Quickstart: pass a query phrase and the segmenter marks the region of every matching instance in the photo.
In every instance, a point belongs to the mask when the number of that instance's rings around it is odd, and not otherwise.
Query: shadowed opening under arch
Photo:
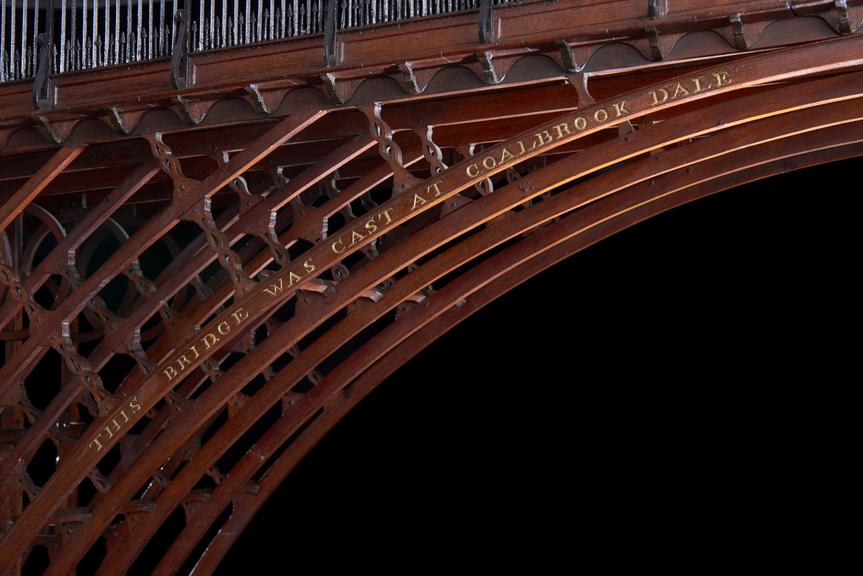
[[[746,539],[757,537],[758,518],[787,514],[788,479],[802,467],[825,464],[810,440],[816,432],[798,412],[799,402],[837,374],[848,355],[837,329],[844,326],[853,288],[854,215],[850,205],[858,159],[787,174],[712,196],[652,218],[578,254],[498,299],[421,353],[346,417],[297,468],[227,556],[220,572],[228,574],[288,542],[309,561],[337,548],[346,559],[360,554],[375,563],[392,548],[413,551],[424,561],[451,563],[458,551],[480,560],[503,550],[546,562],[565,560],[574,542],[612,551],[621,543],[655,542],[652,531],[692,545],[733,518],[749,514],[756,522],[738,527]],[[569,518],[570,534],[550,527],[560,517]],[[479,545],[479,540],[496,543],[494,551]]]

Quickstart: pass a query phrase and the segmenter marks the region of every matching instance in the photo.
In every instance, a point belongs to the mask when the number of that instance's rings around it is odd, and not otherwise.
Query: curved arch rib
[[[670,152],[659,160],[645,159],[621,169],[625,174],[614,172],[593,179],[577,189],[590,191],[580,196],[573,190],[553,199],[544,201],[538,209],[529,209],[510,220],[496,224],[426,264],[403,280],[405,287],[394,286],[375,307],[380,307],[363,315],[363,311],[355,313],[353,324],[359,326],[345,336],[337,325],[325,351],[319,351],[317,342],[303,352],[306,357],[297,365],[292,364],[270,384],[275,390],[288,390],[318,363],[331,353],[350,335],[367,326],[387,310],[404,301],[404,298],[457,266],[489,249],[538,225],[536,219],[527,224],[515,224],[526,212],[549,213],[539,223],[559,216],[559,210],[567,211],[573,208],[563,200],[577,198],[576,206],[586,203],[585,197],[600,198],[633,183],[629,178],[636,182],[658,177],[670,170],[677,170],[694,165],[697,160],[681,161],[687,155],[682,148]],[[103,566],[122,570],[125,566],[123,558],[133,559],[151,534],[174,508],[197,480],[198,476],[193,470],[196,466],[199,472],[212,466],[221,453],[216,449],[204,449],[196,455],[196,461],[189,465],[157,501],[156,510],[137,524],[135,532],[110,553]],[[234,477],[232,472],[223,480],[210,499],[191,518],[186,530],[200,532],[215,518],[228,502],[233,489],[240,490],[249,476]],[[747,127],[721,134],[726,145],[744,138],[748,134],[760,144],[777,140],[782,129],[786,135],[802,131],[805,126],[793,121],[785,123],[772,121],[773,132]],[[709,159],[714,159],[711,168],[733,162],[751,162],[753,141],[742,141],[737,144],[738,153],[729,153],[729,159],[715,153],[717,146],[714,142],[700,141],[689,145]],[[320,403],[304,401],[295,407],[303,416],[293,413],[285,417],[284,435],[292,434],[301,423],[315,412]],[[259,402],[255,398],[242,408],[243,412],[255,410],[255,414],[245,420],[250,423],[261,416],[274,400]],[[246,459],[244,466],[260,464],[278,444],[254,450]],[[351,358],[374,359],[384,348],[376,341],[375,347],[363,346],[363,352]],[[836,134],[834,138],[844,142],[860,133],[860,126],[855,124]],[[778,155],[786,154],[786,142],[776,141],[773,145],[763,146],[766,154]],[[217,436],[236,437],[244,430],[233,429],[217,432]],[[328,377],[308,397],[314,397],[327,388]],[[796,137],[796,146],[807,146],[811,136]],[[852,121],[859,121],[851,106],[844,106],[844,114],[852,113]],[[827,121],[836,121],[841,115],[828,112],[818,117],[828,116]],[[335,370],[337,374],[351,365],[346,361]],[[695,172],[696,176],[703,176],[705,169]],[[167,503],[162,500],[169,495],[174,498]],[[186,541],[187,545],[196,539],[190,536]],[[811,115],[810,122],[818,123]]]
[[[582,115],[601,121],[600,109],[609,117],[613,107],[622,112],[615,122],[637,117],[685,102],[764,83],[820,72],[833,71],[844,66],[858,66],[862,61],[853,54],[859,39],[851,39],[823,43],[748,59],[705,71],[706,75],[715,75],[716,85],[713,90],[704,89],[675,100],[651,105],[657,90],[666,90],[661,86],[653,86],[653,96],[650,90],[642,90],[624,97],[622,101],[602,103],[582,111]],[[5,536],[0,554],[0,562],[11,560],[34,535],[39,528],[37,518],[46,518],[59,504],[70,482],[77,483],[100,459],[87,445],[89,437],[74,448],[73,452]],[[465,176],[458,172],[470,167],[470,162],[462,163],[441,174],[438,178],[384,205],[394,212],[393,227],[440,203],[447,197],[516,162],[507,160],[495,164],[494,168]],[[279,274],[278,279],[287,280],[290,288],[272,300],[257,299],[258,294],[233,306],[204,327],[205,331],[232,320],[238,322],[248,320],[248,326],[257,321],[267,312],[293,294],[299,286],[310,278],[311,274],[299,282],[291,282],[290,274],[298,274],[299,269],[290,268]],[[556,141],[551,135],[553,130],[563,122],[571,123],[577,128],[578,115],[561,117],[558,124],[552,123],[539,127],[537,133],[523,135],[521,142],[536,138],[535,150],[527,151],[522,159],[549,150],[543,146],[547,134],[552,140],[553,148],[594,131],[611,126],[614,122],[586,127],[584,131],[574,134],[562,134]],[[144,381],[136,398],[141,413],[150,408],[176,384],[167,385],[160,373]],[[339,259],[330,253],[330,246],[322,245],[309,252],[309,257],[315,259],[315,270],[321,271]],[[428,193],[438,186],[448,191],[435,198],[428,198],[423,206],[411,209],[411,194]],[[501,154],[506,146],[515,147],[519,141],[510,141],[491,148],[488,155]],[[118,410],[96,420],[95,428],[120,417]],[[358,249],[382,234],[383,230],[357,243],[354,249]],[[180,353],[174,353],[161,366],[175,363]],[[123,434],[118,434],[104,445],[108,449]],[[88,525],[74,536],[90,532]],[[349,225],[347,232],[357,230]],[[194,369],[199,362],[188,367]]]
[[[205,575],[213,572],[260,508],[301,460],[334,425],[383,381],[414,356],[453,327],[501,295],[556,263],[593,244],[639,222],[683,204],[732,188],[777,174],[825,163],[863,155],[863,145],[859,143],[805,153],[790,159],[786,158],[720,177],[715,180],[694,185],[687,194],[669,197],[665,202],[647,205],[653,208],[648,212],[642,211],[635,216],[617,215],[579,236],[563,242],[517,266],[501,277],[491,280],[471,295],[460,306],[451,306],[442,314],[418,329],[387,353],[353,381],[341,379],[340,394],[335,394],[320,416],[313,421],[272,464],[255,486],[255,490],[238,490],[227,500],[234,503],[231,514],[206,548],[192,570],[192,575]],[[201,531],[196,526],[188,538],[185,532],[175,542],[156,570],[158,574],[174,573],[196,543]]]

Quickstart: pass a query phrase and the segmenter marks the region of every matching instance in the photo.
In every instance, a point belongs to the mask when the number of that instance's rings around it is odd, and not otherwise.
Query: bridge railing
[[[323,34],[330,1],[336,1],[336,29],[347,29],[408,20],[436,15],[477,10],[481,0],[0,0],[0,83],[31,78],[37,74],[40,46],[46,46],[51,53],[51,75],[163,58],[171,55],[180,25],[186,27],[190,52],[201,52],[295,37]],[[511,3],[519,0],[492,0],[493,5]]]

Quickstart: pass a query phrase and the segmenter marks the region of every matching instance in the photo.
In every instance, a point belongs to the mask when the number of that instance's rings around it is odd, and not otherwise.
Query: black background
[[[722,550],[758,549],[783,521],[794,522],[805,509],[799,505],[808,478],[831,477],[838,464],[830,445],[844,435],[840,391],[851,383],[859,290],[856,200],[861,162],[851,161],[784,175],[710,197],[649,220],[578,254],[500,298],[426,349],[353,410],[305,459],[261,511],[226,558],[219,574],[233,574],[274,563],[285,568],[305,560],[322,569],[343,561],[356,568],[378,567],[407,552],[410,561],[399,568],[511,567],[519,562],[535,568],[580,562],[584,553],[614,566],[623,559],[672,558],[703,548],[719,560]]]

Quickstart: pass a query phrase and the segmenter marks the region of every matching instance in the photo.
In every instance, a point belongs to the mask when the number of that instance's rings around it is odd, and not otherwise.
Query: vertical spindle
[[[142,51],[142,46],[141,44],[142,40],[143,20],[143,7],[142,0],[138,0],[137,5],[137,14],[134,33],[135,37],[134,51],[134,61],[137,61],[141,59]]]
[[[11,7],[10,24],[10,32],[9,36],[10,38],[9,49],[10,71],[10,77],[13,81],[19,77],[16,71],[17,67],[17,60],[15,52],[16,20],[16,4],[17,0],[12,0]]]
[[[5,46],[7,20],[6,13],[6,0],[0,0],[0,82],[7,81],[7,74],[6,70],[7,60]]]
[[[34,11],[33,28],[32,39],[33,69],[35,74],[37,68],[36,64],[38,56],[38,49],[37,38],[40,31],[39,27],[40,21],[40,4],[39,0],[34,0]]]
[[[153,20],[154,12],[154,6],[155,0],[148,0],[148,12],[147,31],[148,29],[146,48],[146,58],[150,60],[153,56],[154,30]]]
[[[27,26],[28,22],[27,13],[27,4],[28,0],[22,0],[21,34],[21,40],[22,48],[20,56],[20,77],[22,77],[26,74],[27,50]]]
[[[238,30],[239,22],[239,0],[232,0],[233,4],[233,11],[232,34],[232,45],[235,45],[239,43],[239,34]]]
[[[91,38],[89,44],[90,55],[88,67],[93,67],[97,65],[96,58],[97,60],[97,54],[98,32],[98,0],[92,0],[92,15]]]

